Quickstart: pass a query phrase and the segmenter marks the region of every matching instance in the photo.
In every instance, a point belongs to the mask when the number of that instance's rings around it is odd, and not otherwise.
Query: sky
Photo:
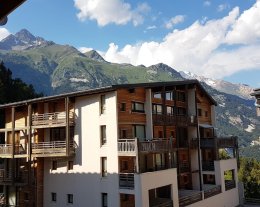
[[[236,83],[247,84],[256,88],[260,88],[260,0],[151,0],[147,1],[139,0],[28,0],[9,15],[7,24],[0,28],[0,40],[10,34],[14,34],[24,28],[28,30],[33,34],[55,42],[59,44],[65,44],[73,46],[83,52],[93,49],[97,50],[107,61],[111,62],[150,66],[161,62],[166,64],[178,71],[187,71],[210,78],[227,80]]]

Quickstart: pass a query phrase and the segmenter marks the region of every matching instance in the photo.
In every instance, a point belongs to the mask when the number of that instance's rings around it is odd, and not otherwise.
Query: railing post
[[[135,138],[135,147],[136,161],[136,173],[139,173],[139,155],[138,142],[138,138]]]

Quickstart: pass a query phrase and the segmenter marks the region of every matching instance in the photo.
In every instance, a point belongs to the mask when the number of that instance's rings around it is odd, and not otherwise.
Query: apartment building
[[[258,89],[254,89],[254,91],[251,95],[255,97],[256,98],[255,107],[256,105],[257,116],[260,116],[260,88],[256,88]]]
[[[1,194],[0,201],[3,206],[36,207],[62,207],[66,206],[77,207],[179,207],[188,206],[233,207],[239,205],[237,178],[237,137],[218,137],[215,128],[215,109],[216,103],[196,79],[185,81],[117,85],[96,89],[34,99],[0,106],[1,114],[0,139],[0,190]],[[228,158],[222,158],[220,149],[228,149],[232,156]]]

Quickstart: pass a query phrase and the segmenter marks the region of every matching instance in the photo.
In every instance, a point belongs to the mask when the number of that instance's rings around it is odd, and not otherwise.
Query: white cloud
[[[217,11],[220,12],[224,11],[224,10],[229,8],[230,6],[231,5],[224,3],[226,4],[222,4],[218,5]]]
[[[222,18],[213,20],[204,19],[203,23],[198,20],[188,27],[182,30],[175,30],[167,34],[162,41],[149,41],[131,45],[127,45],[120,49],[115,43],[111,43],[108,50],[100,54],[108,61],[120,63],[129,63],[134,65],[138,65],[142,64],[148,66],[162,62],[170,66],[175,69],[185,71],[189,71],[193,73],[213,78],[222,78],[233,74],[240,71],[253,70],[260,70],[260,40],[260,27],[258,21],[260,18],[259,1],[253,6],[239,15],[239,7],[233,8],[228,15]],[[253,39],[255,41],[249,41]]]
[[[203,5],[206,6],[210,6],[211,4],[211,2],[209,1],[204,1]]]
[[[92,48],[85,47],[81,47],[77,49],[82,53],[85,53],[90,51],[94,49]]]
[[[252,43],[259,42],[260,38],[260,1],[257,1],[251,8],[243,12],[234,25],[232,25],[232,30],[228,32],[226,39],[227,43],[232,44],[236,44],[234,43],[241,44],[247,44]]]
[[[9,35],[10,35],[10,32],[5,28],[0,28],[0,41]]]
[[[157,28],[157,26],[155,25],[150,25],[152,26],[149,26],[145,29],[148,30],[152,30]]]
[[[168,29],[172,29],[175,25],[180,23],[184,21],[185,17],[184,15],[178,15],[174,17],[173,17],[167,22],[165,23],[165,27]]]
[[[117,25],[123,25],[129,23],[127,22],[132,22],[136,26],[142,24],[144,20],[142,15],[150,10],[149,5],[145,3],[139,4],[136,9],[132,9],[130,4],[125,2],[122,0],[105,0],[107,1],[101,0],[74,0],[76,8],[80,10],[77,16],[81,21],[85,21],[87,19],[96,20],[99,26],[104,26],[108,24],[113,23]]]

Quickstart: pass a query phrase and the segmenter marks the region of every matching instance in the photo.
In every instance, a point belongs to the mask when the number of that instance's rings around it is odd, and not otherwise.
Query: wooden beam
[[[70,132],[69,117],[69,97],[66,97],[65,100],[65,105],[66,121],[66,155],[69,156],[70,154]]]
[[[32,120],[32,106],[30,103],[28,106],[28,117],[27,126],[28,142],[28,161],[27,165],[28,169],[28,181],[30,187],[31,184],[31,156],[32,152],[31,147],[32,143],[31,139],[32,127],[31,128]]]
[[[23,3],[27,0],[1,0],[0,3],[0,20],[1,20],[5,17],[9,15],[9,14]]]

